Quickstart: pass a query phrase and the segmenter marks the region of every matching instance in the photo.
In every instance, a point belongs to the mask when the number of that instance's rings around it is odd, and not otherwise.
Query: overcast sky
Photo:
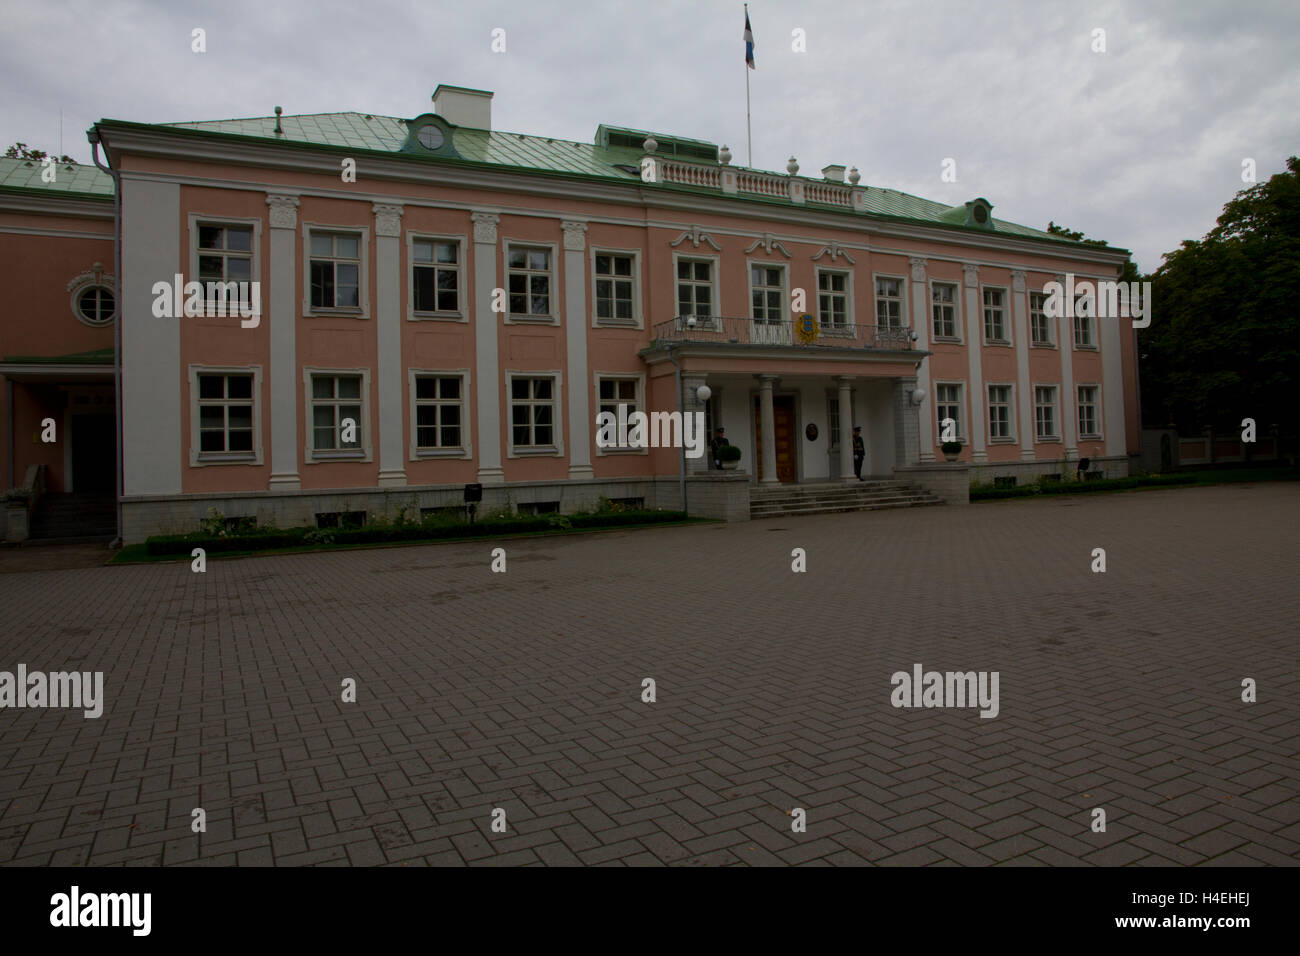
[[[1050,0],[845,0],[802,2],[756,0],[749,5],[758,65],[751,78],[754,166],[781,171],[792,154],[806,176],[833,162],[859,167],[864,182],[954,204],[984,195],[999,217],[1044,229],[1050,219],[1133,251],[1143,272],[1157,268],[1162,254],[1210,230],[1223,204],[1242,188],[1242,160],[1252,158],[1260,181],[1283,169],[1286,156],[1300,152],[1300,4],[1294,0],[1057,2]],[[746,163],[743,4],[729,0],[389,2],[382,0],[168,2],[6,2],[0,44],[0,148],[14,141],[57,151],[62,110],[63,152],[89,162],[85,131],[99,117],[158,122],[270,115],[277,103],[289,114],[354,110],[409,118],[431,109],[431,92],[438,82],[494,90],[493,125],[497,129],[590,141],[599,122],[672,133],[730,145],[737,163]],[[207,53],[191,52],[191,30],[206,30]],[[505,53],[491,51],[496,28],[505,30]],[[947,158],[955,160],[956,183],[940,178]],[[806,52],[792,50],[794,30],[804,31]],[[1105,52],[1093,52],[1098,29],[1104,30]]]

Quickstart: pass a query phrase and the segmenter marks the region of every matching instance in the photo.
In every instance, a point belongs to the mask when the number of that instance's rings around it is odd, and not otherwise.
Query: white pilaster
[[[406,431],[404,427],[402,350],[401,341],[401,227],[402,205],[393,203],[374,203],[376,246],[377,329],[379,424],[378,444],[380,455],[378,482],[380,487],[405,486],[407,482],[404,466],[403,444]]]
[[[593,423],[590,411],[591,378],[588,366],[587,332],[588,324],[585,260],[587,222],[563,219],[564,245],[565,334],[568,375],[569,479],[588,479],[594,477],[591,459],[591,443],[590,430]]]
[[[1020,446],[1020,460],[1031,461],[1035,459],[1034,441],[1033,399],[1029,368],[1029,352],[1032,344],[1028,326],[1028,292],[1026,282],[1026,271],[1013,269],[1012,276],[1013,294],[1012,298],[1017,370],[1017,391],[1016,404],[1018,411],[1017,434]]]
[[[1074,347],[1073,318],[1065,313],[1073,311],[1073,303],[1068,301],[1059,318],[1059,349],[1061,360],[1061,383],[1058,393],[1058,413],[1061,419],[1061,435],[1064,446],[1064,458],[1068,461],[1076,461],[1078,456],[1076,434],[1076,400],[1072,368]],[[1057,280],[1064,288],[1065,277],[1058,275]]]
[[[762,449],[762,466],[763,476],[760,481],[761,484],[774,484],[779,482],[776,471],[773,389],[777,376],[768,374],[759,375],[760,383],[760,421]]]
[[[296,490],[300,489],[299,458],[298,390],[300,381],[296,364],[296,260],[299,199],[295,195],[268,193],[266,201],[269,208],[270,230],[270,332],[269,386],[271,405],[271,472],[269,483],[271,490]]]
[[[852,384],[854,380],[852,376],[840,376],[836,378],[838,389],[838,410],[840,441],[840,480],[845,481],[855,481],[852,442]]]
[[[683,422],[690,416],[701,415],[705,412],[705,403],[699,400],[697,389],[707,383],[707,374],[700,372],[687,372],[683,371],[681,377],[682,390],[681,403]],[[699,458],[686,458],[686,466],[688,473],[707,473],[712,466],[712,457],[708,447],[714,435],[704,432],[705,453]],[[707,420],[706,415],[700,420]]]
[[[927,260],[923,257],[911,257],[912,299],[913,330],[917,333],[916,348],[923,350],[928,349],[928,339],[931,327],[931,311],[928,299]],[[935,462],[934,448],[933,417],[926,408],[918,408],[919,440],[919,460],[922,464]],[[923,359],[916,375],[916,385],[927,397],[931,396],[929,361]]]
[[[984,385],[982,375],[983,312],[979,286],[979,266],[967,263],[963,265],[964,275],[966,326],[966,343],[968,356],[969,383],[967,388],[970,420],[969,438],[972,447],[974,464],[987,462],[986,441],[984,425]]]
[[[1096,318],[1103,366],[1103,378],[1101,390],[1102,415],[1105,431],[1105,449],[1108,456],[1127,457],[1126,424],[1124,412],[1124,384],[1120,336],[1133,335],[1130,317]]]
[[[497,213],[473,212],[472,216],[474,236],[474,262],[477,432],[479,465],[478,478],[479,483],[498,483],[504,480],[502,465],[501,407],[503,401],[500,381],[497,313],[491,310],[496,279]]]
[[[185,317],[158,318],[153,315],[153,284],[164,280],[170,288],[181,265],[180,189],[177,184],[142,181],[122,175],[122,282],[125,294],[121,305],[122,393],[124,495],[181,493],[182,465],[189,439],[181,427],[181,382],[180,327]]]

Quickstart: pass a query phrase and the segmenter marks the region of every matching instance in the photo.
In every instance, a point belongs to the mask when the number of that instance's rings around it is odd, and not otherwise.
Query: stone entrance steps
[[[113,493],[46,493],[40,499],[32,521],[30,535],[31,540],[70,539],[94,540],[101,538],[112,538],[116,533],[116,507]]]
[[[890,480],[788,485],[753,488],[750,497],[750,513],[752,519],[789,515],[875,510],[935,505],[942,504],[942,499],[910,483]]]

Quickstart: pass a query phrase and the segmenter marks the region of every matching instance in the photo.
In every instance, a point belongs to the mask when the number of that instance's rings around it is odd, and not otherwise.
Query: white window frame
[[[561,458],[565,457],[563,427],[566,410],[563,398],[563,375],[561,370],[527,370],[507,369],[504,374],[505,394],[504,408],[507,445],[507,457],[511,459],[544,457]],[[513,429],[513,381],[518,378],[550,378],[554,380],[553,395],[554,412],[553,417],[553,445],[534,450],[532,447],[517,448],[514,442]]]
[[[746,316],[752,324],[769,327],[774,326],[778,328],[785,326],[792,327],[793,322],[790,293],[790,271],[787,263],[762,259],[746,258],[747,302]],[[755,289],[752,271],[756,267],[762,269],[776,269],[781,273],[780,296],[782,304],[775,319],[769,318],[758,319],[754,316],[753,295]],[[762,285],[763,290],[771,290],[772,286]]]
[[[1104,440],[1102,410],[1102,388],[1100,383],[1085,382],[1075,384],[1076,401],[1075,406],[1076,425],[1078,429],[1077,438],[1081,441],[1097,441]],[[1083,388],[1091,388],[1095,390],[1095,400],[1092,404],[1094,415],[1095,431],[1084,433],[1080,413],[1084,404],[1079,401],[1079,390]]]
[[[957,426],[957,439],[964,444],[969,443],[966,424],[967,414],[967,393],[966,382],[958,380],[941,380],[934,382],[934,398],[936,435],[935,446],[939,448],[943,443],[941,437],[943,429],[942,422],[943,418],[948,417],[939,413],[940,404],[939,391],[940,387],[955,387],[959,389],[957,403],[959,414],[956,420]],[[952,403],[942,402],[947,405]]]
[[[331,316],[370,319],[369,291],[370,277],[369,250],[370,230],[368,226],[342,225],[314,222],[303,222],[301,229],[302,239],[301,243],[303,288],[302,313],[305,318]],[[356,234],[359,240],[358,308],[347,307],[337,308],[313,308],[311,304],[311,238],[313,233]]]
[[[982,343],[987,346],[1013,347],[1013,343],[1011,327],[1010,289],[1006,286],[981,284],[980,291],[980,315]],[[988,305],[985,300],[986,292],[994,292],[1001,293],[1002,304],[996,308],[1001,314],[1001,325],[1003,334],[1002,338],[990,338],[989,333],[987,312],[994,307]]]
[[[1034,414],[1034,443],[1062,443],[1063,424],[1061,418],[1060,385],[1056,383],[1032,383],[1032,403]],[[1040,407],[1047,407],[1038,401],[1038,389],[1052,389],[1054,397],[1051,407],[1054,409],[1053,422],[1055,434],[1045,436],[1040,434],[1038,424],[1039,420],[1038,411]]]
[[[715,254],[682,253],[674,252],[672,258],[672,267],[673,305],[674,315],[677,315],[680,307],[678,279],[679,264],[682,260],[691,261],[706,261],[710,263],[710,292],[713,305],[708,320],[699,323],[699,327],[711,329],[721,329],[720,319],[724,314],[721,303],[720,292],[720,255]],[[688,280],[695,284],[695,280]]]
[[[504,238],[502,242],[502,272],[505,296],[505,310],[501,313],[505,324],[540,325],[559,325],[561,310],[561,285],[559,267],[559,244],[551,241],[514,238]],[[523,249],[546,249],[549,255],[549,315],[514,314],[510,313],[510,276],[512,271],[509,265],[509,254],[512,247]],[[535,270],[524,270],[526,274],[533,274]]]
[[[955,344],[964,343],[962,311],[962,282],[957,280],[938,278],[929,281],[928,317],[930,324],[931,341],[936,342]],[[934,285],[944,285],[953,288],[953,312],[954,336],[941,335],[935,332],[934,317],[934,309],[935,305],[934,290]]]
[[[250,292],[253,288],[262,289],[261,251],[262,219],[207,215],[190,211],[188,218],[189,271],[187,280],[202,283],[205,307],[213,307],[218,303],[208,299],[206,283],[200,278],[199,261],[200,251],[198,247],[200,226],[233,227],[252,227],[251,245]],[[238,316],[238,303],[232,303],[228,300],[226,304],[226,317],[230,317],[232,304],[235,310],[234,315]],[[263,303],[259,302],[255,306],[264,314]]]
[[[453,369],[408,368],[408,389],[410,412],[409,450],[408,457],[410,461],[449,459],[471,459],[473,455],[470,389],[472,385],[471,371],[465,368]],[[416,383],[417,377],[435,376],[445,378],[459,378],[461,383],[461,444],[458,448],[436,449],[421,449],[418,444],[418,404]]]
[[[817,297],[817,307],[815,311],[821,333],[833,335],[839,333],[849,334],[855,332],[854,289],[854,270],[817,266],[814,270],[814,293]],[[846,288],[843,294],[846,298],[845,309],[845,324],[842,328],[827,323],[821,312],[820,298],[822,294],[820,287],[820,279],[823,274],[838,274],[846,277]],[[840,293],[826,293],[836,295]]]
[[[1035,311],[1033,306],[1034,296],[1040,296],[1045,301],[1049,297],[1047,293],[1030,290],[1027,301],[1028,307],[1030,346],[1034,348],[1055,349],[1057,345],[1056,340],[1056,330],[1057,322],[1055,318],[1044,311],[1040,309],[1038,313],[1044,316],[1046,324],[1047,339],[1043,341],[1036,341],[1034,335],[1034,317]]]
[[[591,305],[591,327],[596,327],[644,329],[643,305],[642,258],[640,250],[593,246],[590,250],[589,266],[591,279],[590,285]],[[596,259],[597,255],[604,255],[630,257],[632,261],[632,319],[601,319],[597,313],[597,282],[599,277],[596,272]]]
[[[1074,351],[1098,351],[1098,329],[1100,324],[1095,315],[1081,317],[1076,313],[1071,319],[1071,331]],[[1088,336],[1089,341],[1084,344],[1079,344],[1079,324],[1081,319],[1087,322]],[[1094,312],[1096,308],[1096,299],[1094,295]]]
[[[989,431],[988,440],[990,444],[1013,444],[1017,442],[1017,424],[1015,384],[1008,382],[986,382],[985,387],[985,396]],[[992,412],[994,404],[989,390],[993,388],[1006,388],[1008,392],[1007,402],[998,404],[1005,404],[1007,411],[1007,422],[1008,434],[1004,436],[994,436],[992,432],[993,419]]]
[[[419,322],[432,321],[469,323],[466,260],[470,246],[465,235],[455,235],[414,232],[407,230],[406,235],[406,257],[405,262],[407,285],[407,320]],[[453,243],[457,245],[458,310],[415,311],[414,246],[415,242],[436,242]]]
[[[305,433],[304,462],[308,465],[325,463],[373,461],[373,445],[370,385],[372,371],[368,368],[343,368],[304,366],[303,371]],[[312,380],[314,375],[333,376],[361,376],[360,394],[361,420],[358,424],[362,431],[363,440],[359,448],[360,454],[353,450],[323,449],[318,452],[314,446],[314,426]]]
[[[908,303],[908,282],[905,276],[886,273],[872,273],[872,323],[876,328],[896,328],[894,326],[881,326],[879,322],[879,303],[882,298],[890,301],[893,297],[882,297],[879,293],[877,286],[877,281],[883,279],[895,280],[899,282],[899,313],[900,325],[896,327],[902,329],[907,329],[911,327]]]
[[[246,465],[259,466],[263,464],[262,429],[262,365],[240,366],[223,366],[192,364],[188,366],[190,423],[189,463],[191,467],[201,467],[231,465]],[[251,453],[201,453],[200,448],[200,422],[199,375],[252,375],[252,414],[253,448]]]
[[[600,429],[594,425],[595,417],[601,410],[600,385],[605,380],[618,380],[623,381],[632,380],[636,381],[636,409],[649,415],[649,411],[645,406],[645,374],[641,372],[598,371],[593,373],[593,385],[592,408],[596,410],[593,419],[593,437]],[[596,444],[596,452],[597,456],[616,455],[649,455],[650,448],[603,448]],[[647,437],[649,428],[647,424]]]

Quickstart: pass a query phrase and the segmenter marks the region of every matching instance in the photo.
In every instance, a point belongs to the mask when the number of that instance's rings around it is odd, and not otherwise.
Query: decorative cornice
[[[564,249],[571,251],[583,251],[586,247],[586,233],[588,229],[588,222],[573,220],[561,220],[561,226],[564,232]]]
[[[401,221],[403,205],[394,203],[373,203],[373,211],[375,218],[375,232],[378,237],[401,237]]]
[[[95,262],[91,269],[80,273],[67,283],[66,289],[69,293],[82,288],[100,286],[115,287],[115,278],[113,274],[105,273],[101,263]]]
[[[470,217],[473,223],[474,241],[478,243],[486,243],[495,244],[497,236],[497,226],[500,220],[500,216],[494,213],[484,212],[473,212]]]
[[[909,262],[911,267],[911,277],[914,282],[923,282],[926,278],[927,261],[925,257],[914,256],[909,258]]]
[[[266,202],[270,209],[269,215],[271,228],[295,229],[297,225],[297,210],[301,202],[296,196],[284,194],[268,194]]]
[[[698,225],[692,225],[689,229],[683,232],[674,240],[670,242],[670,247],[676,247],[689,238],[692,242],[694,248],[698,248],[701,242],[706,242],[717,251],[722,252],[721,246],[712,239],[706,232],[702,231]]]
[[[745,249],[745,253],[750,253],[761,246],[768,255],[773,255],[773,247],[777,248],[783,254],[788,258],[792,258],[791,254],[781,241],[775,239],[771,233],[765,233],[762,239],[756,239],[749,247]]]

